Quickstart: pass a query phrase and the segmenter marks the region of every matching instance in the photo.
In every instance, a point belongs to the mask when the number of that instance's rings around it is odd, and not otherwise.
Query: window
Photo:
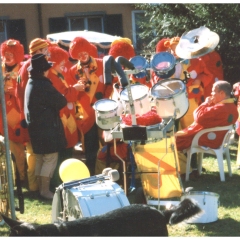
[[[6,21],[4,20],[0,20],[0,44],[6,40],[7,40],[6,25]]]
[[[86,13],[78,13],[80,14],[76,14],[73,16],[68,15],[67,17],[68,21],[69,29],[70,31],[85,30],[101,32],[104,32],[104,26],[103,22],[104,14],[102,13],[87,13],[87,16]]]
[[[145,46],[147,46],[152,39],[145,37],[147,38],[144,38],[140,37],[140,34],[144,31],[141,27],[140,29],[140,23],[143,21],[147,21],[146,16],[144,16],[144,11],[140,10],[134,10],[136,11],[132,11],[132,22],[133,44],[136,51],[137,55],[141,55],[139,54],[144,50]]]

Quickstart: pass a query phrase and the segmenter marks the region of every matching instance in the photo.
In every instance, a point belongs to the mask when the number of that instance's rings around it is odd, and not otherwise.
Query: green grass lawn
[[[220,180],[217,162],[215,158],[206,155],[203,161],[203,165],[206,170],[196,181],[183,182],[184,189],[188,187],[193,187],[195,191],[204,191],[216,193],[220,195],[218,213],[218,219],[216,222],[208,223],[188,224],[184,222],[173,226],[168,226],[170,236],[175,237],[198,237],[215,236],[213,237],[222,236],[220,237],[229,236],[240,236],[240,170],[236,170],[237,141],[230,146],[231,161],[233,176],[229,178],[226,161],[224,159],[224,165],[226,180],[225,182],[221,182]],[[34,223],[42,224],[51,222],[51,212],[52,202],[48,200],[44,200],[39,198],[38,194],[29,192],[24,188],[24,193],[25,211],[23,215],[16,211],[16,215],[19,220]],[[5,225],[0,226],[0,236],[8,236],[9,232],[9,228]],[[128,197],[131,203],[132,201],[134,193]]]

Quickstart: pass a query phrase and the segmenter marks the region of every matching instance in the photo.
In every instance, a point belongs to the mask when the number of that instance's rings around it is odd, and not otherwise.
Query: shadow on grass
[[[240,232],[239,227],[239,222],[233,219],[228,217],[229,218],[221,219],[217,220],[216,222],[208,223],[200,223],[196,224],[196,228],[201,232],[204,232],[205,236],[213,237],[222,236],[220,237],[233,236],[239,236]]]

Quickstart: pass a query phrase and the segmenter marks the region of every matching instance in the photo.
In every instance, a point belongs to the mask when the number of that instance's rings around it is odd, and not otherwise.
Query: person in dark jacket
[[[42,54],[35,54],[31,60],[31,64],[28,69],[30,76],[26,86],[25,95],[24,112],[34,153],[36,154],[36,161],[35,174],[37,178],[39,186],[39,191],[41,196],[48,199],[53,199],[53,194],[49,189],[50,178],[51,178],[56,167],[59,151],[66,147],[67,144],[61,119],[60,118],[59,111],[66,106],[67,102],[66,98],[53,87],[51,81],[47,78],[48,70],[52,67],[53,63],[47,61],[46,56]]]

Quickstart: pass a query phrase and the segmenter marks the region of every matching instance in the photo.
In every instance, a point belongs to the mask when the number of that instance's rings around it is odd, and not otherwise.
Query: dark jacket
[[[47,77],[42,76],[42,77],[30,77],[26,86],[25,95],[24,113],[26,121],[27,121],[29,133],[34,153],[37,154],[45,154],[57,152],[66,147],[67,142],[66,141],[63,127],[62,122],[59,115],[59,110],[63,108],[67,103],[66,98],[53,87],[51,82]]]

